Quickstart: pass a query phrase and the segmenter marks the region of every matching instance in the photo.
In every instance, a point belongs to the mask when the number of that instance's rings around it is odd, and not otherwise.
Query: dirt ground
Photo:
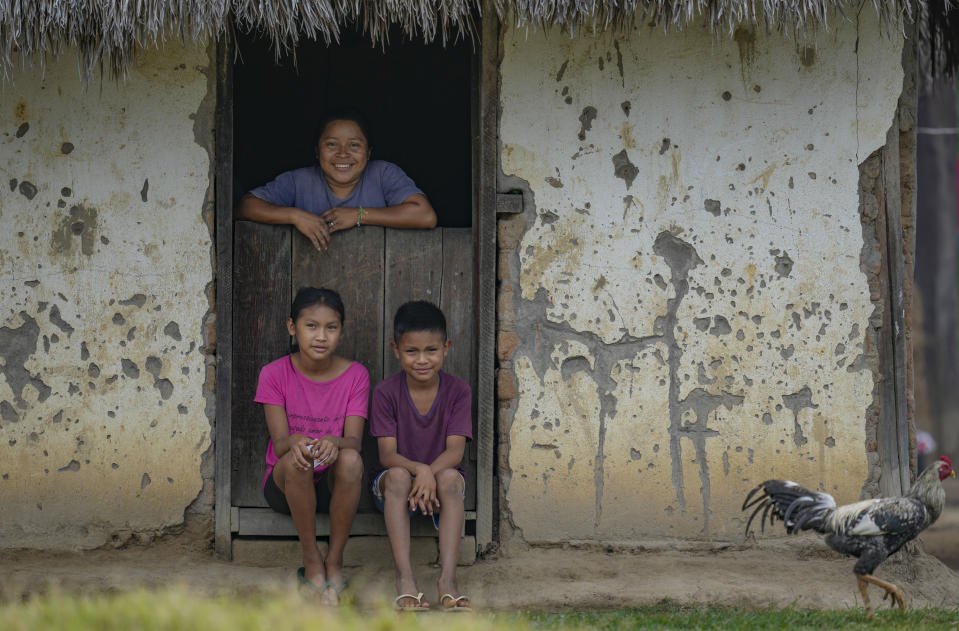
[[[459,584],[478,608],[493,610],[520,609],[598,609],[652,604],[666,598],[683,603],[739,605],[751,608],[795,605],[801,608],[852,608],[860,605],[851,561],[828,550],[816,537],[764,538],[748,545],[684,544],[681,548],[665,544],[646,550],[590,550],[559,547],[513,550],[458,569]],[[294,587],[294,567],[253,566],[218,560],[210,553],[175,539],[126,549],[68,553],[26,551],[1,553],[0,599],[14,599],[55,589],[76,594],[180,584],[207,593],[229,592],[242,594]],[[889,559],[876,574],[897,583],[905,592],[909,606],[940,606],[959,609],[959,575],[928,553],[914,552]],[[382,567],[348,567],[352,593],[360,607],[380,603],[393,597],[392,570]],[[959,507],[954,507],[922,538],[925,549],[959,568]],[[415,568],[428,599],[435,599],[436,567],[426,565]],[[872,598],[877,602],[882,594],[876,589]]]

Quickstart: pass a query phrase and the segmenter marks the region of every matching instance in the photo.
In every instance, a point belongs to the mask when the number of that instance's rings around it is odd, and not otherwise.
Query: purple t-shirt
[[[249,192],[256,197],[276,205],[295,207],[314,214],[320,214],[336,206],[379,208],[398,205],[414,194],[424,194],[397,165],[385,161],[373,160],[368,163],[358,183],[348,197],[341,199],[334,195],[318,165],[311,166],[284,172],[268,183]]]
[[[368,372],[361,364],[354,362],[339,376],[327,382],[315,382],[302,375],[293,365],[291,356],[287,355],[271,362],[261,369],[254,401],[258,403],[275,405],[285,408],[290,434],[301,434],[314,438],[333,435],[342,436],[346,417],[351,416],[367,417],[370,384]],[[267,447],[266,458],[267,467],[263,480],[264,485],[278,460],[271,438]],[[315,482],[328,465],[324,465],[314,469]]]
[[[412,400],[407,385],[405,372],[400,372],[383,381],[374,389],[370,419],[370,434],[375,437],[395,437],[397,441],[397,453],[416,462],[431,464],[446,448],[446,437],[453,435],[463,436],[472,440],[471,397],[469,385],[461,379],[447,373],[439,371],[440,384],[432,406],[427,414],[421,415]]]

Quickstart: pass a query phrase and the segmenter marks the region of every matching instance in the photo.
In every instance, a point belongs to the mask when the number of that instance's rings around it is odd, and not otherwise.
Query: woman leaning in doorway
[[[400,228],[433,228],[437,221],[436,214],[425,195],[397,165],[381,160],[370,160],[371,150],[369,127],[361,113],[350,110],[330,112],[319,122],[315,145],[317,164],[280,174],[275,180],[244,194],[237,209],[239,218],[264,223],[293,225],[308,238],[318,250],[328,248],[333,233],[364,225],[373,225]]]

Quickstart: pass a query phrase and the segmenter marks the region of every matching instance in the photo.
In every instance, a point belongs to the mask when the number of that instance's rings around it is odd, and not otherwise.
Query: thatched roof
[[[137,48],[154,46],[173,38],[190,41],[222,36],[230,27],[267,33],[280,53],[304,38],[336,41],[341,27],[358,25],[376,42],[383,42],[391,25],[399,25],[407,35],[433,40],[473,35],[473,20],[480,12],[480,0],[0,0],[0,68],[5,76],[21,64],[34,63],[48,53],[58,54],[66,47],[74,47],[80,52],[81,74],[87,79],[97,72],[117,78],[125,73]],[[679,29],[702,20],[713,30],[731,32],[738,24],[749,23],[773,30],[803,32],[827,26],[827,18],[834,9],[851,16],[859,10],[861,3],[850,0],[491,0],[502,19],[542,27],[557,24],[572,33],[647,24]],[[947,0],[897,0],[863,0],[877,12],[886,25],[899,26],[904,20],[912,21],[917,1],[929,20],[923,31],[935,49],[948,55],[944,60],[952,69],[959,60],[956,41],[948,27],[959,19]]]

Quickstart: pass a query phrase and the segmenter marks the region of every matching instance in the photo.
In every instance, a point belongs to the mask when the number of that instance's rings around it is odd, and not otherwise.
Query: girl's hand
[[[338,437],[332,436],[325,436],[315,441],[313,448],[313,454],[311,463],[314,467],[321,466],[329,466],[336,462],[339,450],[338,443]]]
[[[312,458],[310,454],[311,446],[315,441],[307,436],[297,435],[293,444],[290,449],[291,456],[294,468],[298,470],[311,470],[313,467],[312,462]]]
[[[326,250],[330,242],[331,227],[328,220],[324,220],[322,216],[304,211],[297,212],[293,219],[293,225],[303,234],[309,239],[317,250]]]
[[[351,207],[334,207],[320,215],[320,219],[324,221],[331,233],[344,230],[347,230],[356,226],[359,213],[359,208]]]
[[[424,464],[417,468],[409,498],[410,510],[418,510],[423,514],[433,515],[434,511],[439,509],[439,503],[436,493],[436,480],[429,466]]]

